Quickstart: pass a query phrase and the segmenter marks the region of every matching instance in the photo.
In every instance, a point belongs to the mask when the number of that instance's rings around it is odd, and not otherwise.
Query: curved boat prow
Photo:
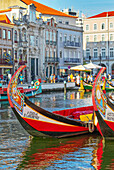
[[[114,105],[110,100],[103,92],[100,85],[101,83],[101,76],[103,72],[104,72],[106,68],[104,66],[99,72],[94,82],[92,92],[92,97],[95,114],[95,117],[97,117],[96,124],[97,127],[102,136],[106,138],[114,137]]]
[[[13,108],[14,106],[14,102],[16,104],[17,101],[17,105],[21,103],[20,99],[21,100],[22,100],[21,97],[23,96],[20,92],[17,88],[17,84],[19,75],[20,73],[26,66],[25,65],[18,68],[18,69],[14,74],[10,80],[8,85],[7,92],[8,99],[11,107]],[[22,96],[19,95],[21,94]]]

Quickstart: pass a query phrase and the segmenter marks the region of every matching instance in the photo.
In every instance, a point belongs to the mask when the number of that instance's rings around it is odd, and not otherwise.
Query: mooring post
[[[64,99],[66,99],[66,81],[64,81]]]

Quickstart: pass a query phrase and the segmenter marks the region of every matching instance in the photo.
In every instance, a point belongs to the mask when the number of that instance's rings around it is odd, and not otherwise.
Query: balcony
[[[28,47],[28,43],[25,39],[25,41],[23,41],[22,40],[18,42],[18,47]]]
[[[81,63],[81,59],[79,58],[63,58],[65,64],[66,63]]]
[[[6,59],[0,59],[0,65],[5,65],[10,66],[8,65],[13,65],[13,60],[9,61]]]
[[[104,61],[110,61],[108,60],[113,61],[114,61],[114,56],[101,56],[101,60],[100,57],[100,56],[95,57],[91,56],[91,61],[101,61],[99,60]],[[89,57],[85,57],[85,61],[89,61]]]
[[[73,42],[67,41],[62,42],[64,43],[64,47],[71,48],[75,48],[80,47],[80,43],[72,41]]]
[[[45,57],[45,62],[52,63],[58,63],[59,62],[59,58],[55,57]]]

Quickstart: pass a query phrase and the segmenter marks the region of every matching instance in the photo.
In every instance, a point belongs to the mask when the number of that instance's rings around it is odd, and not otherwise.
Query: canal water
[[[114,170],[114,140],[104,141],[100,134],[96,133],[88,135],[81,135],[76,137],[60,139],[39,137],[40,138],[32,138],[22,127],[16,118],[11,109],[8,102],[1,102],[0,105],[0,169],[23,169],[23,170],[27,169],[32,170],[30,169],[51,170],[82,170],[103,169],[101,170],[107,169]],[[57,92],[42,94],[30,100],[35,103],[35,104],[44,108],[51,111],[56,110],[60,110],[65,108],[69,108],[92,105],[91,93],[87,93],[71,91],[68,91],[66,98],[62,92]]]

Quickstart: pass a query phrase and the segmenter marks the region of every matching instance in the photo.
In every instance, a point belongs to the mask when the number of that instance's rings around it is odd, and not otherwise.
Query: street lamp
[[[100,62],[100,67],[101,65],[101,53],[99,56]]]
[[[89,56],[89,60],[91,63],[91,56]]]

